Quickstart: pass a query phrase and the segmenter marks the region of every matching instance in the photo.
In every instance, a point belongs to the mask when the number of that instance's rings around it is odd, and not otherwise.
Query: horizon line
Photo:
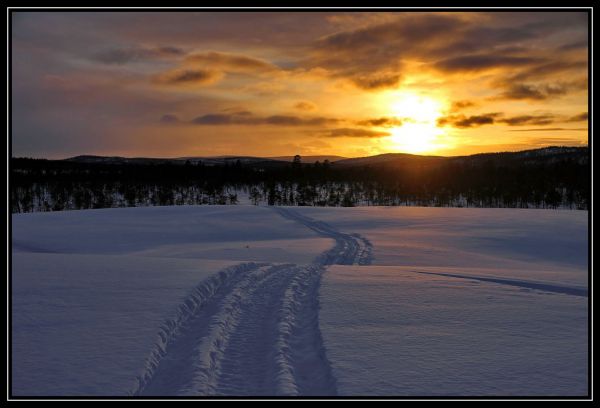
[[[202,159],[233,158],[247,158],[270,159],[275,159],[283,157],[293,157],[297,155],[301,157],[308,157],[323,156],[338,157],[342,160],[347,159],[367,158],[393,154],[402,155],[428,157],[463,157],[487,154],[515,153],[553,148],[589,148],[589,143],[584,145],[550,145],[539,147],[520,150],[506,150],[474,153],[470,154],[445,155],[427,154],[418,154],[403,152],[391,152],[381,153],[365,156],[343,156],[332,154],[283,154],[271,156],[242,155],[238,154],[225,154],[209,156],[187,156],[165,157],[143,156],[129,156],[111,155],[89,154],[82,154],[61,158],[54,158],[22,156],[11,156],[10,159],[29,159],[58,161],[67,160],[79,157],[121,158],[124,159],[145,159],[168,160]]]

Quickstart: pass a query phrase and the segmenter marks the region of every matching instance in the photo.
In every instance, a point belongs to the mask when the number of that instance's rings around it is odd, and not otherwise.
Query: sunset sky
[[[12,12],[12,156],[63,158],[81,154],[168,157],[224,155],[321,155],[362,156],[393,152],[446,155],[525,149],[553,145],[588,145],[588,15],[584,12],[304,12],[210,12],[198,10],[191,12]]]

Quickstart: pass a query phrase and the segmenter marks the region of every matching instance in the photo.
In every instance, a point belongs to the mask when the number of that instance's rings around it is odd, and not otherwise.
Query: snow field
[[[585,395],[587,382],[587,213],[578,211],[380,207],[334,208],[227,206],[131,208],[13,215],[13,395],[218,395],[241,396],[282,395],[361,395],[416,396],[453,395]]]

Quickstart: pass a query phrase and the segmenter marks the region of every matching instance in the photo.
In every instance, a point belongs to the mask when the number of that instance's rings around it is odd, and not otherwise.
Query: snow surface
[[[369,395],[402,396],[468,395],[586,395],[587,389],[587,212],[542,210],[385,207],[330,208],[230,206],[185,206],[13,214],[12,325],[12,394],[17,395],[256,395]]]

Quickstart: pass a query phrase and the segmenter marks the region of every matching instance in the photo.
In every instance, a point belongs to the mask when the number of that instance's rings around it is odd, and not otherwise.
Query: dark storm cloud
[[[234,114],[208,114],[197,117],[191,123],[198,125],[262,125],[285,126],[323,126],[337,123],[341,121],[338,119],[322,117],[301,117],[290,115],[274,115],[263,117],[259,117],[246,113],[244,115]]]
[[[494,55],[469,55],[450,58],[440,61],[435,64],[435,67],[446,72],[456,72],[479,71],[490,69],[505,67],[514,67],[531,65],[533,63],[540,62],[540,58]]]
[[[335,129],[332,129],[322,133],[320,133],[320,136],[325,137],[333,137],[331,138],[340,137],[365,138],[379,138],[386,137],[391,135],[391,133],[383,131],[375,131],[363,129],[353,128],[339,128]]]
[[[171,46],[163,46],[161,47],[148,48],[144,47],[118,48],[100,52],[94,55],[91,59],[107,64],[115,64],[120,65],[133,62],[140,62],[162,58],[168,58],[179,57],[185,54],[185,51],[177,47]]]

